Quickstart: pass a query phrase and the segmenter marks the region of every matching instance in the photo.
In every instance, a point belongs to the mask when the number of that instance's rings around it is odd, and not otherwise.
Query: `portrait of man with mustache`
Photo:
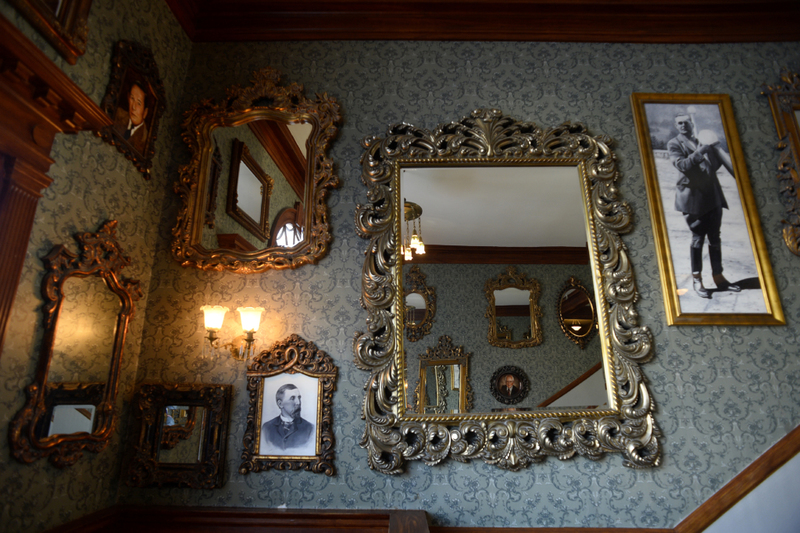
[[[308,442],[313,433],[314,425],[301,417],[302,404],[300,390],[293,384],[289,383],[280,387],[276,394],[277,405],[280,410],[280,414],[262,425],[260,454],[264,456],[264,450],[276,448],[280,450],[289,450],[305,446]]]

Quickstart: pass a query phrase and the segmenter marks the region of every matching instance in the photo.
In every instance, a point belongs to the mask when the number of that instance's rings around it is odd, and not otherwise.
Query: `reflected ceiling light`
[[[221,348],[228,348],[232,357],[238,360],[246,360],[255,350],[255,333],[259,327],[264,307],[242,307],[236,308],[240,315],[240,319],[244,335],[237,336],[231,342],[225,343],[220,346],[217,332],[221,329],[225,315],[229,308],[217,305],[213,306],[207,305],[200,307],[204,314],[205,327],[208,334],[207,338],[213,354]]]
[[[413,257],[411,250],[418,255],[425,254],[425,246],[421,236],[421,219],[422,209],[420,205],[408,201],[404,198],[404,217],[406,224],[406,239],[401,248],[405,260],[410,261]],[[417,221],[419,221],[419,228],[417,228]],[[411,222],[411,227],[408,223]]]

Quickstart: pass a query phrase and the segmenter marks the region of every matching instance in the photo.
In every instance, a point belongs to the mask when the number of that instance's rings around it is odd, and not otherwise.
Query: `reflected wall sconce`
[[[255,335],[260,325],[261,318],[264,308],[260,307],[242,307],[236,308],[240,315],[240,320],[244,334],[236,337],[230,342],[220,345],[217,333],[221,328],[226,314],[230,308],[216,305],[212,306],[207,305],[200,307],[204,314],[205,327],[208,334],[205,338],[209,341],[209,344],[214,351],[224,348],[228,348],[232,357],[237,360],[245,360],[255,351]]]

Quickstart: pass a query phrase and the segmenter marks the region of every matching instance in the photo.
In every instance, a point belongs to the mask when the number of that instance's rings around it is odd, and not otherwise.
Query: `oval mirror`
[[[195,104],[185,115],[183,137],[192,152],[190,164],[180,167],[180,182],[174,187],[183,202],[174,231],[173,254],[183,266],[212,270],[229,270],[241,273],[262,272],[269,269],[295,268],[304,264],[315,263],[325,255],[331,237],[326,200],[328,190],[339,184],[327,151],[341,117],[335,100],[322,93],[313,101],[306,98],[297,84],[284,87],[278,85],[280,74],[272,69],[266,68],[255,72],[251,87],[236,86],[228,89],[228,98],[218,105],[209,100]],[[217,193],[226,196],[217,200]]]
[[[426,275],[415,264],[406,269],[406,279],[404,291],[405,318],[404,323],[406,338],[412,342],[420,340],[431,331],[436,311],[436,292],[434,287],[429,287],[426,282]]]
[[[559,323],[562,330],[567,337],[584,349],[596,328],[596,316],[590,293],[577,278],[571,276],[558,299],[557,314]]]
[[[617,162],[606,137],[591,136],[582,124],[565,124],[547,129],[503,115],[498,109],[480,109],[458,121],[440,124],[430,131],[405,123],[391,125],[385,135],[363,139],[362,179],[369,189],[369,203],[358,207],[356,221],[358,234],[372,240],[363,268],[361,300],[368,313],[368,331],[358,336],[353,346],[358,367],[371,372],[362,411],[367,426],[362,446],[367,447],[370,467],[386,473],[400,473],[406,460],[422,459],[430,466],[451,457],[459,461],[479,460],[515,471],[553,455],[563,460],[581,453],[595,459],[607,452],[623,453],[627,466],[657,466],[660,453],[650,396],[637,364],[648,360],[653,339],[648,329],[637,324],[635,284],[631,264],[619,234],[631,230],[631,209],[619,197]],[[438,301],[437,322],[458,334],[454,341],[476,356],[470,358],[470,377],[479,384],[471,411],[434,413],[410,408],[406,396],[413,381],[446,380],[422,368],[423,362],[396,332],[406,326],[395,295],[402,294],[397,283],[408,263],[425,265],[436,278],[449,280]],[[565,270],[593,276],[595,285],[603,290],[595,299],[601,343],[566,358],[569,341],[560,335],[537,336],[539,285],[534,281],[560,278]],[[565,391],[576,381],[599,374],[603,401],[567,398]],[[494,387],[520,402],[506,408],[488,389],[498,369],[514,367],[530,379],[530,391],[516,396],[517,379],[507,371],[499,373]],[[487,339],[484,314],[492,316],[488,326],[518,342],[531,343],[524,350],[506,350]],[[419,385],[429,398],[424,404],[443,409],[436,388]],[[419,205],[418,214],[407,223],[403,212],[408,204]],[[524,303],[530,305],[526,316],[513,317]],[[526,326],[503,321],[522,318]]]

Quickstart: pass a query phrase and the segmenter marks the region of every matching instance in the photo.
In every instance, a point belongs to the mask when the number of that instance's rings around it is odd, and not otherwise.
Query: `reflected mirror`
[[[516,471],[550,454],[565,459],[576,454],[624,453],[627,464],[641,466],[658,465],[659,448],[647,390],[635,366],[649,358],[652,340],[649,329],[636,325],[634,275],[618,234],[631,228],[630,208],[618,198],[616,162],[605,137],[591,137],[582,124],[566,124],[544,130],[531,123],[520,122],[495,110],[478,110],[457,122],[441,124],[431,131],[403,123],[391,126],[385,137],[367,137],[361,177],[370,189],[370,203],[357,209],[357,231],[373,240],[364,265],[362,300],[369,314],[369,331],[358,336],[354,347],[358,366],[373,373],[364,406],[367,429],[363,444],[369,451],[370,466],[385,473],[399,473],[405,460],[420,458],[432,465],[451,455],[462,461],[476,458]],[[458,342],[475,355],[470,362],[472,381],[488,385],[477,390],[470,412],[435,414],[408,411],[403,397],[407,383],[429,378],[417,356],[392,332],[405,327],[405,314],[392,312],[398,302],[387,301],[385,294],[406,294],[396,288],[407,263],[424,265],[431,284],[449,287],[438,296],[437,323],[458,332]],[[591,280],[604,291],[595,302],[602,336],[581,351],[559,332],[556,320],[537,325],[542,335],[538,337],[533,281],[538,279],[542,300],[554,306],[569,274]],[[494,371],[510,364],[519,367],[530,380],[530,391],[512,411],[496,412],[504,406],[487,389]],[[571,387],[599,363],[603,371],[606,408],[598,409],[599,402],[550,407],[546,402]],[[503,336],[530,345],[509,351],[474,333],[486,329],[485,315],[499,315],[494,300],[501,299],[502,314],[518,315],[527,298],[529,310],[525,327],[512,322],[517,316],[493,317],[490,323]],[[425,253],[399,253],[399,243],[411,243],[402,214],[408,202],[420,206],[417,228],[411,229],[424,244]],[[637,429],[631,434],[614,431],[618,438],[603,436],[607,422]],[[443,431],[422,430],[433,415]],[[439,401],[433,388],[425,386],[431,404]],[[538,433],[542,423],[553,429],[546,435]],[[395,386],[394,369],[399,369],[400,383]],[[506,277],[514,283],[498,283]]]
[[[409,341],[414,342],[420,340],[431,331],[436,313],[436,289],[427,285],[426,276],[418,266],[412,266],[406,270],[406,278],[404,303],[405,307],[405,319],[404,326],[406,337]]]
[[[145,384],[141,384],[134,398],[133,415],[140,422],[133,450],[133,457],[129,463],[126,483],[133,487],[160,486],[179,486],[199,489],[220,488],[224,482],[224,469],[232,390],[232,385],[182,384]]]
[[[540,321],[542,311],[538,304],[541,288],[537,281],[517,272],[515,267],[509,266],[506,272],[497,279],[486,281],[485,290],[488,306],[485,315],[489,320],[488,341],[493,346],[519,349],[538,345],[542,343],[543,337]]]
[[[423,354],[419,354],[419,378],[415,390],[415,400],[416,412],[424,414],[455,414],[468,412],[472,409],[473,395],[469,377],[469,359],[472,354],[465,352],[462,346],[454,346],[450,337],[442,336],[435,348],[430,348]]]
[[[10,426],[11,452],[17,460],[28,463],[47,456],[58,467],[70,466],[81,457],[84,449],[97,452],[106,447],[115,423],[115,408],[120,364],[128,325],[134,311],[134,302],[142,296],[138,281],[120,277],[120,271],[131,263],[116,240],[116,220],[105,223],[97,233],[79,233],[75,237],[79,245],[80,255],[73,254],[63,245],[56,246],[44,259],[46,271],[42,288],[45,322],[36,382],[27,388],[28,401],[16,415]]]
[[[590,293],[576,277],[570,277],[559,298],[556,310],[559,324],[565,335],[583,349],[585,348],[596,328],[596,317]]]
[[[298,85],[278,86],[280,75],[273,69],[266,68],[255,72],[251,87],[233,87],[228,90],[229,99],[218,105],[207,99],[195,105],[186,113],[183,137],[192,152],[191,163],[180,168],[180,181],[174,188],[181,198],[182,204],[174,231],[173,254],[184,266],[212,270],[229,270],[242,273],[261,272],[270,269],[295,268],[303,264],[314,263],[325,255],[331,237],[326,199],[329,189],[338,186],[339,181],[327,152],[340,120],[338,103],[323,93],[313,101],[307,99]],[[214,204],[214,190],[225,191],[225,201],[216,202],[213,227],[202,222],[207,218],[204,210]],[[219,149],[222,172],[216,189],[212,178],[215,174],[213,151]]]

